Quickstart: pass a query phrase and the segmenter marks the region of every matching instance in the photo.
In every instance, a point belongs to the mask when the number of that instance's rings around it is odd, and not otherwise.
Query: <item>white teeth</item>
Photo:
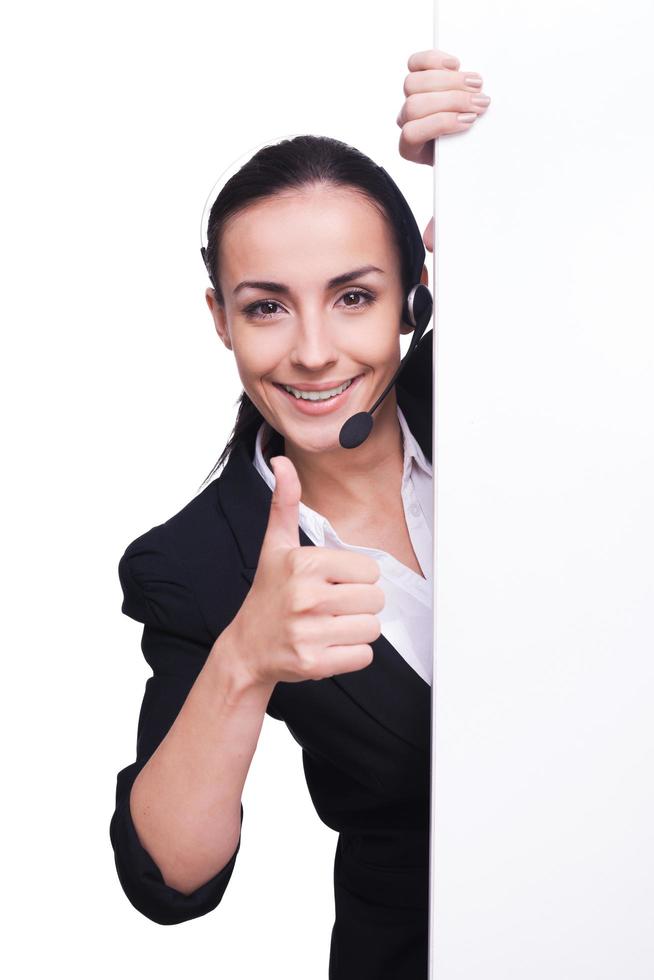
[[[297,398],[301,398],[305,400],[324,400],[340,393],[346,389],[352,383],[352,378],[340,386],[330,389],[322,391],[302,391],[283,384],[283,387]]]

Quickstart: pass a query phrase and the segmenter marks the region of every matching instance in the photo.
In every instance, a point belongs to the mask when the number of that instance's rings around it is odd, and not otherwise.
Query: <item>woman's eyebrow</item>
[[[327,288],[330,289],[343,285],[352,280],[371,272],[378,272],[383,273],[383,270],[373,265],[367,265],[331,278],[327,283]],[[233,291],[234,295],[240,290],[247,287],[284,294],[289,294],[291,290],[287,285],[271,281],[254,281],[244,280],[237,285]]]

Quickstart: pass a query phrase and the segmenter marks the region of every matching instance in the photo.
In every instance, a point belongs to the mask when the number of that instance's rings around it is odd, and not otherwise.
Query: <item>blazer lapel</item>
[[[371,645],[374,653],[372,664],[362,670],[341,674],[315,683],[334,683],[374,719],[417,748],[428,752],[430,746],[431,688],[407,663],[382,633]],[[243,562],[241,573],[249,589],[255,575],[270,510],[271,491],[253,465],[250,446],[241,443],[236,445],[218,481],[218,488],[221,506],[234,534]],[[432,458],[431,359],[433,331],[429,331],[422,339],[396,386],[396,397],[412,432],[429,462]],[[316,546],[300,527],[299,539],[302,546]],[[297,685],[280,683],[291,689]]]

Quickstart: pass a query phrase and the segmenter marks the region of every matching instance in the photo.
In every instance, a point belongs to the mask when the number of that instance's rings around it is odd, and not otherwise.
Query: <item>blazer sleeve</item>
[[[158,866],[138,838],[129,807],[129,795],[134,780],[170,728],[208,656],[213,642],[193,594],[184,581],[183,569],[153,529],[129,545],[119,562],[118,573],[124,596],[121,612],[144,624],[141,643],[142,652],[153,673],[146,683],[138,720],[135,761],[117,774],[115,809],[110,821],[109,832],[119,881],[125,894],[133,906],[149,919],[163,925],[176,924],[211,912],[221,901],[233,871],[241,840],[240,835],[234,852],[228,863],[213,877],[188,895],[166,884]],[[241,826],[243,819],[243,807],[241,803]]]

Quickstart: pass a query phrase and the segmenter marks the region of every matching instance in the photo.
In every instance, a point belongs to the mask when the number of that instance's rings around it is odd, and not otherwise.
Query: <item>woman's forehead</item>
[[[252,203],[227,221],[221,237],[219,265],[228,279],[263,274],[269,277],[274,269],[288,271],[289,267],[297,267],[298,261],[318,267],[332,267],[336,258],[338,265],[360,265],[375,264],[384,268],[397,262],[394,238],[388,221],[378,205],[355,189],[326,187],[321,186],[288,191]]]

